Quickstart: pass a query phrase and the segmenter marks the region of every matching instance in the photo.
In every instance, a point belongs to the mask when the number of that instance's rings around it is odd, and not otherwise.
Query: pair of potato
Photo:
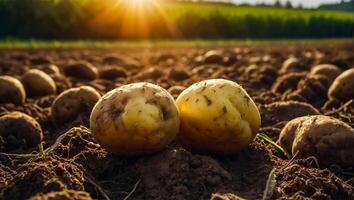
[[[99,100],[93,109],[90,119],[90,125],[93,134],[97,141],[110,152],[120,155],[135,155],[151,153],[163,149],[177,137],[179,141],[184,147],[202,152],[229,153],[236,153],[249,144],[258,132],[261,121],[259,112],[256,105],[243,88],[235,82],[221,79],[214,79],[196,83],[182,92],[175,102],[173,98],[164,88],[148,83],[135,83],[122,86],[107,93]]]

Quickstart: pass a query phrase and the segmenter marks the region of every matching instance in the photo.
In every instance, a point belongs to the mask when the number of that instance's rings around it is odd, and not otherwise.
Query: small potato
[[[234,82],[222,79],[211,79],[194,84],[182,92],[177,99],[176,103],[180,113],[181,126],[181,130],[178,137],[182,145],[187,148],[202,152],[229,153],[235,153],[246,147],[253,139],[256,135],[260,127],[261,121],[260,114],[255,104],[244,89],[241,86]]]
[[[50,75],[60,75],[60,71],[58,67],[59,66],[57,66],[53,64],[48,64],[50,65],[44,65],[38,68],[41,70],[46,73]]]
[[[51,108],[52,110],[52,117],[55,123],[58,125],[74,120],[82,113],[86,113],[89,115],[94,106],[101,96],[95,89],[89,86],[83,86],[76,88],[72,88],[65,91],[58,96],[53,103]]]
[[[186,79],[190,78],[190,75],[184,70],[180,69],[176,69],[172,68],[169,72],[168,74],[168,78],[177,82],[186,80]]]
[[[65,67],[64,70],[65,74],[68,76],[76,77],[77,78],[87,80],[93,80],[97,78],[98,76],[98,72],[97,70],[92,64],[88,63],[74,63],[76,64],[72,64]]]
[[[334,81],[336,77],[338,77],[341,73],[342,71],[337,66],[330,64],[320,64],[322,65],[317,65],[312,68],[311,73],[313,75],[322,75],[326,77],[330,80],[330,82]]]
[[[41,128],[37,121],[30,116],[20,112],[12,112],[0,117],[0,135],[4,141],[5,141],[6,145],[5,149],[10,151],[19,148],[34,147],[38,145],[42,141],[43,137],[42,129]]]
[[[211,50],[209,51],[204,54],[204,62],[207,64],[213,64],[217,63],[218,64],[222,64],[223,61],[223,57],[221,52],[219,52],[221,51]]]
[[[56,85],[52,78],[49,75],[42,71],[37,69],[32,69],[28,71],[21,77],[21,81],[26,89],[26,93],[30,96],[44,96],[54,94],[56,93]]]
[[[336,164],[345,167],[354,167],[354,129],[345,123],[337,119],[322,115],[316,115],[314,116],[308,116],[294,119],[287,124],[280,133],[278,143],[286,149],[290,151],[294,156],[297,152],[298,158],[305,158],[309,156],[315,156],[321,165],[326,166]]]
[[[330,87],[328,91],[328,96],[329,98],[339,100],[343,102],[346,102],[352,99],[354,99],[354,68],[345,71],[336,78]]]
[[[158,151],[164,148],[174,140],[179,130],[179,122],[178,111],[176,107],[172,96],[164,89],[158,86],[148,83],[134,83],[119,87],[109,92],[103,96],[95,106],[90,117],[90,125],[93,135],[99,144],[106,148],[109,152],[120,155],[135,155],[146,154]]]
[[[285,74],[291,72],[300,72],[306,70],[304,63],[303,63],[297,58],[292,57],[284,61],[280,70],[280,74]]]
[[[117,78],[123,78],[127,77],[127,73],[126,72],[123,68],[119,67],[107,67],[100,70],[99,73],[100,78],[109,80],[113,80]]]
[[[5,76],[0,76],[0,103],[12,103],[18,106],[24,104],[26,97],[25,89],[20,81],[13,77],[4,75]]]
[[[138,80],[144,80],[151,79],[155,80],[161,78],[163,75],[164,77],[164,72],[160,69],[156,67],[151,67],[147,69],[138,74],[136,77]]]
[[[297,89],[297,86],[301,79],[305,78],[306,77],[306,73],[289,73],[281,76],[276,80],[272,87],[272,91],[274,92],[281,93],[287,92],[285,91],[290,90],[292,91]]]

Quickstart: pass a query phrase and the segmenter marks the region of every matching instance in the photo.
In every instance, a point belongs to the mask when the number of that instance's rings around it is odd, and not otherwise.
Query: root
[[[134,188],[132,190],[123,200],[128,200],[130,198],[137,188],[137,187],[141,181],[141,179],[139,179],[134,186]]]

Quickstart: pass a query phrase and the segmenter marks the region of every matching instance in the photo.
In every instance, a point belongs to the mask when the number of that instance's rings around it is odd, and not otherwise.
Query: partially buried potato
[[[294,155],[296,154],[300,158],[305,158],[309,156],[315,156],[321,165],[326,166],[337,164],[346,167],[354,167],[354,129],[345,123],[337,119],[322,115],[315,115],[313,116],[308,116],[297,118],[287,123],[281,132],[278,141],[279,144]]]
[[[89,86],[80,86],[82,87],[68,89],[60,94],[55,100],[52,105],[52,117],[55,123],[59,125],[76,119],[80,114],[85,113],[89,116],[92,109],[101,96],[95,89]]]
[[[335,78],[339,76],[341,73],[342,72],[341,69],[334,65],[330,64],[321,64],[314,66],[311,70],[311,74],[314,75],[322,75],[328,78],[331,82],[335,80]]]
[[[241,86],[234,82],[222,79],[211,79],[194,84],[182,92],[177,99],[176,103],[180,113],[181,129],[178,139],[185,148],[203,152],[228,153],[235,153],[246,147],[255,137],[260,127],[261,121],[260,114],[256,105],[247,93]]]
[[[99,144],[106,148],[109,152],[120,155],[134,155],[145,154],[155,152],[165,148],[168,144],[174,140],[179,130],[179,122],[178,111],[176,107],[172,96],[164,89],[158,86],[148,83],[134,83],[119,87],[109,92],[103,96],[95,106],[90,117],[90,125],[93,135]]]
[[[42,130],[39,124],[35,119],[30,116],[20,112],[12,112],[0,117],[0,135],[5,143],[5,150],[11,151],[16,149],[21,148],[34,147],[41,143],[43,136]]]
[[[4,75],[5,76],[0,76],[0,103],[12,103],[18,106],[24,104],[26,97],[25,89],[20,81],[13,77]]]
[[[25,88],[26,92],[29,96],[47,96],[45,95],[55,94],[56,90],[56,85],[54,81],[49,75],[42,71],[37,69],[32,69],[28,71],[21,77],[21,82],[22,82]]]
[[[334,81],[330,87],[328,91],[328,97],[332,99],[341,100],[339,101],[345,102],[354,99],[354,68],[347,70],[338,76]]]

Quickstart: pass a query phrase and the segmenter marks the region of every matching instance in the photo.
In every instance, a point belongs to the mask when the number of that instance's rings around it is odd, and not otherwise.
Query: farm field
[[[340,38],[351,37],[353,34],[354,20],[351,12],[345,12],[310,9],[295,9],[267,7],[236,6],[231,4],[211,3],[168,3],[163,1],[151,0],[142,6],[126,4],[116,0],[101,1],[97,0],[72,1],[64,0],[50,1],[36,0],[0,0],[0,38],[9,37],[31,39],[31,38],[54,39],[172,39],[178,38],[183,39],[222,39],[226,38],[235,39],[240,38],[245,39],[250,38],[254,39],[277,38]],[[20,14],[15,10],[23,10]]]
[[[286,123],[297,117],[320,114],[333,117],[354,128],[354,100],[344,101],[329,99],[327,94],[333,79],[311,76],[310,72],[315,65],[328,63],[337,66],[341,72],[354,67],[353,40],[301,41],[291,41],[242,43],[223,41],[219,43],[200,41],[175,45],[171,43],[146,44],[141,46],[90,42],[75,43],[27,42],[1,42],[0,57],[0,76],[7,75],[19,79],[30,69],[39,69],[45,71],[55,81],[56,91],[52,94],[38,97],[28,96],[22,106],[9,103],[0,103],[0,118],[14,111],[22,112],[34,118],[43,130],[43,146],[24,148],[23,143],[15,138],[0,141],[0,199],[6,200],[23,199],[39,200],[46,199],[134,199],[138,200],[193,199],[231,200],[236,199],[354,199],[354,166],[323,165],[320,160],[312,156],[305,158],[298,158],[296,153],[292,159],[278,146],[271,143],[278,140],[280,134]],[[144,81],[157,84],[169,91],[175,99],[186,87],[199,81],[218,78],[228,79],[240,84],[255,102],[260,112],[262,123],[258,134],[248,147],[234,155],[222,155],[210,153],[199,153],[182,147],[178,141],[174,141],[165,150],[148,155],[129,157],[113,155],[100,146],[92,135],[89,125],[91,109],[80,109],[72,119],[60,124],[54,119],[52,106],[56,98],[67,89],[83,86],[92,86],[100,95],[125,84]],[[69,66],[82,63],[96,69],[98,75],[92,78],[88,75],[67,70]],[[286,73],[282,72],[283,64],[289,57],[296,57],[301,64],[286,69]],[[211,50],[222,52],[213,59],[205,59],[204,55]],[[350,138],[342,147],[347,147],[353,152]],[[341,152],[341,143],[332,152]],[[346,158],[349,163],[354,159],[352,155]],[[331,158],[343,158],[331,153]]]

